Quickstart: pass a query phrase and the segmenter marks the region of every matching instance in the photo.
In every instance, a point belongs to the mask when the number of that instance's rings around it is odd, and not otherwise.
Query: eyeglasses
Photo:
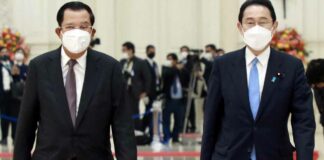
[[[81,30],[90,32],[92,30],[92,26],[88,25],[82,25],[79,27],[74,26],[70,25],[66,25],[68,26],[63,26],[60,28],[64,31],[69,31],[75,29],[80,29]]]
[[[266,21],[256,22],[252,22],[246,21],[248,22],[243,22],[243,26],[248,27],[246,28],[251,28],[257,25],[258,25],[265,28],[271,28],[272,26],[272,22]]]

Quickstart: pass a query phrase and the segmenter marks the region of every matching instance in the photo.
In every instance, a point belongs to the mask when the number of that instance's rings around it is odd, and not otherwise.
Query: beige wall
[[[201,48],[208,43],[214,43],[228,51],[234,50],[243,46],[240,36],[236,28],[237,17],[240,4],[245,0],[136,0],[82,0],[93,8],[96,16],[96,22],[97,36],[101,38],[102,45],[95,48],[118,58],[120,57],[120,47],[122,43],[128,40],[136,44],[138,55],[143,56],[146,44],[153,44],[157,46],[159,54],[157,58],[163,61],[167,52],[177,52],[180,46],[185,44],[195,48]],[[23,34],[32,48],[32,52],[33,56],[43,53],[60,45],[60,42],[54,32],[56,25],[56,13],[58,8],[68,0],[3,0],[9,9],[8,18],[2,21],[10,21],[10,25],[15,28]],[[287,1],[287,8],[288,18],[284,21],[283,14],[282,0],[272,0],[275,7],[280,25],[280,28],[286,27],[296,27],[301,33],[306,40],[308,50],[313,51],[310,58],[324,58],[324,31],[320,28],[324,28],[324,10],[320,10],[320,6],[324,5],[324,0],[297,0]]]

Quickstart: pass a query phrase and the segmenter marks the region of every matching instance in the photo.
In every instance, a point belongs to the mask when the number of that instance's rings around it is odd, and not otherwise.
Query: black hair
[[[190,48],[187,46],[185,45],[181,47],[180,50],[184,49],[188,49],[186,50],[190,51]]]
[[[58,10],[57,15],[57,22],[60,27],[62,23],[64,18],[64,14],[65,10],[69,9],[75,11],[85,10],[89,13],[90,17],[91,25],[93,25],[95,21],[95,17],[91,9],[87,4],[77,1],[74,1],[66,3]]]
[[[220,48],[215,51],[217,52],[221,52],[219,51],[225,52],[225,50],[221,48]]]
[[[122,46],[127,48],[128,50],[132,50],[132,53],[135,53],[135,45],[131,42],[125,42]]]
[[[152,48],[154,49],[156,47],[153,45],[148,45],[146,48],[146,52],[150,51],[148,50]]]
[[[209,44],[204,47],[206,48],[210,48],[215,51],[217,50],[216,46],[213,44]]]
[[[173,58],[171,59],[177,61],[178,61],[178,58],[176,54],[174,53],[170,53],[166,56],[169,57]]]
[[[310,85],[322,82],[324,82],[324,59],[317,59],[310,61],[310,62],[307,67],[306,74],[307,80]]]
[[[240,9],[238,19],[241,24],[242,22],[242,21],[245,9],[250,6],[253,5],[260,5],[266,7],[269,11],[271,15],[273,22],[277,21],[276,20],[276,14],[273,6],[270,0],[247,0],[241,5]]]
[[[96,45],[100,45],[101,43],[101,42],[100,38],[96,38],[92,40],[91,39],[90,46],[92,48]]]

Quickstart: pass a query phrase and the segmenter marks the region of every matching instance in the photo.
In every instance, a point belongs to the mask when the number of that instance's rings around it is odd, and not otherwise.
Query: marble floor
[[[172,145],[165,147],[159,151],[157,152],[151,150],[153,149],[149,146],[139,146],[138,149],[139,155],[138,160],[197,160],[199,159],[198,154],[199,156],[200,146],[198,142],[200,140],[198,139],[195,140],[191,140],[187,143],[189,144],[180,144]],[[316,134],[316,149],[319,153],[320,157],[318,160],[324,160],[324,137],[322,131],[323,130],[319,128]],[[3,146],[0,147],[0,160],[11,160],[13,148],[12,144],[10,139],[9,139],[7,147]],[[173,155],[173,157],[171,156],[164,156],[167,155]]]

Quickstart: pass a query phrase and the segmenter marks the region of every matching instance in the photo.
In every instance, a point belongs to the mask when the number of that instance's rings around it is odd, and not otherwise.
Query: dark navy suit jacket
[[[75,126],[73,125],[70,114],[63,81],[61,62],[61,48],[57,49],[41,55],[31,61],[29,67],[25,90],[18,121],[15,141],[14,156],[14,160],[66,160],[70,159],[87,160],[114,160],[110,142],[110,130],[112,130],[112,136],[114,140],[116,157],[119,160],[137,160],[136,155],[137,151],[131,114],[131,110],[125,103],[125,85],[123,79],[119,62],[107,55],[88,48],[84,82],[81,97],[78,114]],[[31,154],[35,139],[36,139],[35,151]]]
[[[257,160],[292,160],[293,151],[296,149],[299,160],[311,160],[313,155],[315,125],[312,101],[312,93],[310,87],[308,86],[304,72],[304,67],[301,61],[287,54],[276,51],[271,49],[269,61],[267,70],[259,109],[255,121],[253,118],[249,103],[245,56],[245,47],[243,49],[229,53],[216,59],[214,62],[210,80],[206,106],[205,105],[204,130],[202,139],[201,160],[249,160],[253,145],[256,147]],[[291,144],[287,127],[288,119],[290,113],[294,140],[296,146],[294,148]]]

